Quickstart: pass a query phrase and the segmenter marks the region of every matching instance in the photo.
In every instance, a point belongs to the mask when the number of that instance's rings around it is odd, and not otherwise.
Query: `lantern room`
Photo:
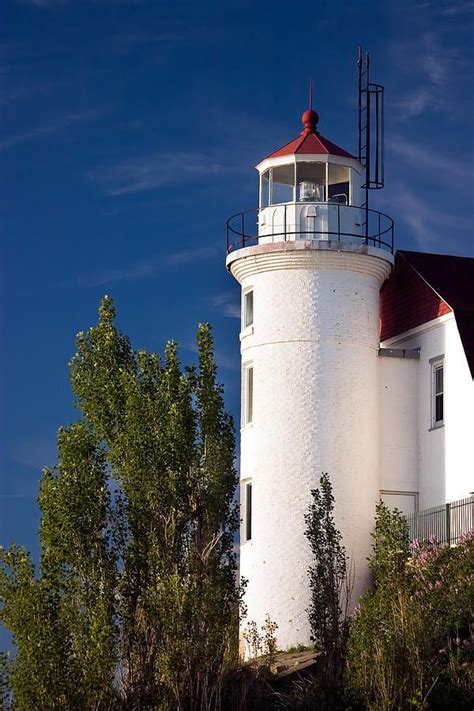
[[[359,237],[363,231],[362,196],[362,183],[363,167],[354,156],[319,134],[317,127],[319,117],[316,111],[309,109],[302,114],[303,130],[299,136],[263,160],[257,167],[259,174],[259,200],[258,233],[260,242],[301,239],[322,239],[329,240],[335,237],[347,241]]]
[[[227,253],[237,249],[262,244],[301,240],[333,242],[372,246],[393,251],[393,221],[389,216],[368,208],[368,189],[375,186],[374,181],[369,179],[367,165],[363,165],[357,158],[320,134],[317,127],[319,118],[317,111],[310,109],[302,114],[303,129],[297,137],[268,156],[256,166],[259,173],[259,208],[235,214],[227,220]]]
[[[289,202],[333,202],[345,205],[360,205],[361,176],[363,169],[358,160],[352,155],[320,135],[317,131],[318,113],[309,109],[302,114],[303,130],[298,137],[280,149],[274,152],[257,166],[260,176],[260,208],[265,208],[271,205]]]

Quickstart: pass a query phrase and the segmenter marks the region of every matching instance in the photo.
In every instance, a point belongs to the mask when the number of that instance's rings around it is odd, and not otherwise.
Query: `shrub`
[[[268,666],[273,663],[277,650],[277,646],[275,634],[278,627],[276,623],[271,620],[268,612],[260,632],[256,621],[249,621],[243,634],[243,636],[247,644],[248,652],[248,656],[252,659],[263,657],[262,661]]]
[[[457,699],[457,709],[471,708],[472,700],[472,576],[474,557],[474,537],[467,534],[456,548],[440,546],[435,539],[415,544],[410,551],[406,521],[400,512],[389,511],[381,501],[377,507],[373,554],[369,562],[374,578],[374,588],[363,596],[352,623],[349,644],[349,672],[351,685],[369,710],[444,708],[442,704],[449,698]]]

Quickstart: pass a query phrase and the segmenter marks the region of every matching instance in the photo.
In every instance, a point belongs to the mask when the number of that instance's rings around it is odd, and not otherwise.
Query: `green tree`
[[[319,685],[322,704],[328,709],[335,708],[340,703],[344,690],[344,678],[347,641],[349,629],[348,606],[350,601],[351,583],[346,554],[341,535],[335,524],[333,513],[334,507],[334,498],[328,473],[322,473],[319,489],[311,490],[312,500],[308,512],[305,516],[306,529],[305,533],[310,545],[313,557],[313,563],[308,571],[311,594],[311,602],[308,611],[312,640],[321,652]]]
[[[2,622],[13,632],[17,652],[9,678],[18,709],[152,709],[199,709],[218,707],[221,677],[237,642],[234,629],[242,593],[237,584],[233,538],[239,522],[234,494],[236,483],[233,423],[224,406],[222,388],[217,381],[210,326],[200,325],[197,334],[198,366],[182,370],[175,343],[168,343],[163,363],[157,355],[133,350],[128,338],[116,329],[114,304],[106,296],[100,305],[98,326],[77,335],[77,351],[70,364],[71,381],[81,419],[58,433],[59,464],[44,471],[39,494],[41,555],[39,575],[25,550],[15,547],[0,552],[0,594]]]
[[[0,708],[4,711],[11,708],[11,692],[9,682],[9,657],[8,653],[2,652],[0,654]]]

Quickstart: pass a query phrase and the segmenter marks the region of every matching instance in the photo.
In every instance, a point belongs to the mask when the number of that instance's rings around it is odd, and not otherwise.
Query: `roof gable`
[[[386,340],[447,313],[454,311],[460,337],[473,378],[474,378],[474,258],[446,255],[428,254],[403,250],[396,253],[395,267],[390,276],[381,289],[381,341]]]
[[[301,134],[285,145],[281,148],[267,156],[267,159],[300,154],[307,155],[334,155],[349,158],[353,160],[356,158],[346,151],[319,134],[317,128],[319,117],[317,112],[311,108],[302,114],[303,130]]]
[[[458,308],[474,311],[474,258],[416,252],[402,250],[398,253],[440,297],[454,309]]]
[[[287,144],[271,154],[266,158],[274,158],[289,155],[313,154],[314,155],[335,155],[349,158],[355,160],[354,156],[316,132],[309,132],[305,131]]]

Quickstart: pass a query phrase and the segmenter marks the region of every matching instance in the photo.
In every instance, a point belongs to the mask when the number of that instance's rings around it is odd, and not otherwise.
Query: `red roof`
[[[473,258],[405,251],[397,252],[394,270],[381,289],[381,341],[386,340],[447,313],[454,311],[456,322],[471,373],[474,379],[474,262]]]
[[[304,154],[328,155],[329,154],[355,159],[355,157],[346,151],[324,137],[317,132],[318,113],[312,110],[308,110],[303,113],[302,118],[304,128],[300,135],[281,148],[266,157],[273,158],[287,155]]]

